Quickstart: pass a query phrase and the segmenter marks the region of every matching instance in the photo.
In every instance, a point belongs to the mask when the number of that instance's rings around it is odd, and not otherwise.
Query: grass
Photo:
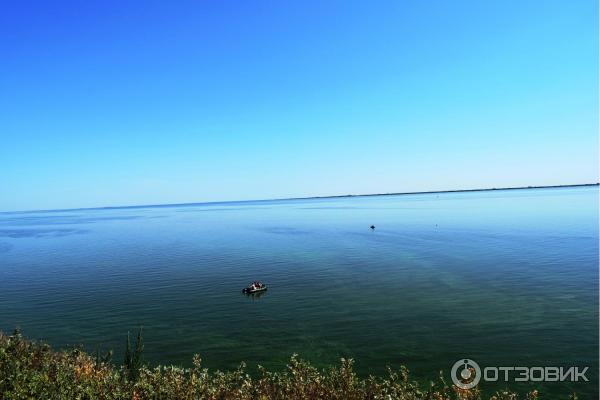
[[[351,400],[365,399],[442,400],[473,400],[482,398],[477,390],[466,391],[447,384],[442,377],[436,382],[424,387],[410,380],[407,369],[389,370],[388,376],[360,379],[353,370],[353,359],[342,359],[339,365],[323,370],[319,370],[294,355],[284,371],[272,372],[259,367],[259,375],[253,378],[246,372],[244,362],[237,370],[226,372],[211,372],[202,366],[200,356],[194,356],[192,369],[173,366],[163,366],[149,367],[134,360],[142,360],[143,345],[139,334],[135,350],[131,350],[128,337],[128,349],[123,366],[113,365],[110,356],[90,355],[79,349],[53,351],[48,344],[24,339],[16,330],[11,336],[0,333],[0,399],[128,399],[132,400],[153,399],[279,399],[328,399]],[[490,398],[494,400],[518,400],[516,393],[500,392]],[[536,391],[526,394],[525,399],[539,399]]]

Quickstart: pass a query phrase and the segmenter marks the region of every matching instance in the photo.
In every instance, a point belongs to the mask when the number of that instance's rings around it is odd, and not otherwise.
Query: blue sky
[[[273,198],[304,196],[594,182],[598,180],[598,7],[596,1],[325,1],[273,2],[262,1],[146,2],[4,2],[0,16],[0,211]]]

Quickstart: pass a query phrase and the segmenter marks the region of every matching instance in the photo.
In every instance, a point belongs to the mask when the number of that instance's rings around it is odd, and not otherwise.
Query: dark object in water
[[[267,286],[262,283],[257,281],[255,281],[247,287],[242,290],[243,293],[250,294],[265,291],[267,290]]]
[[[371,224],[370,229],[374,230],[376,228],[374,227],[376,226],[372,225]]]

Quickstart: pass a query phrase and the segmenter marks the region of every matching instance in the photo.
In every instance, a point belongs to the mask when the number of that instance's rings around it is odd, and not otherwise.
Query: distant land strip
[[[426,191],[404,192],[377,193],[373,194],[356,194],[336,195],[322,196],[300,197],[269,199],[247,200],[239,200],[183,203],[159,204],[119,206],[89,207],[75,208],[36,210],[10,211],[0,212],[0,214],[29,213],[50,212],[80,211],[89,210],[131,209],[142,208],[173,207],[184,206],[232,204],[246,203],[267,202],[294,200],[327,199],[363,197],[388,196],[402,196],[411,195],[434,194],[456,193],[475,192],[500,191],[516,190],[537,189],[567,188],[599,186],[600,183],[573,184],[538,186],[529,186],[513,187],[462,189],[450,190]]]
[[[534,186],[512,187],[490,188],[461,189],[451,190],[427,191],[405,192],[378,193],[374,194],[361,194],[353,195],[355,194],[325,196],[301,197],[295,198],[275,199],[278,200],[291,200],[314,199],[339,198],[352,197],[388,196],[418,195],[423,194],[434,194],[451,193],[472,192],[499,191],[533,189],[568,188],[573,187],[599,186],[600,183],[588,183],[584,184],[553,185],[543,186]]]

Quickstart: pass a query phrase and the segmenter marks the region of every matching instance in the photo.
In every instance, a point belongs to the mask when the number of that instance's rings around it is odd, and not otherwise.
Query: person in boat
[[[246,289],[243,290],[250,291],[254,291],[265,288],[264,287],[264,286],[261,282],[257,281],[253,281]]]

